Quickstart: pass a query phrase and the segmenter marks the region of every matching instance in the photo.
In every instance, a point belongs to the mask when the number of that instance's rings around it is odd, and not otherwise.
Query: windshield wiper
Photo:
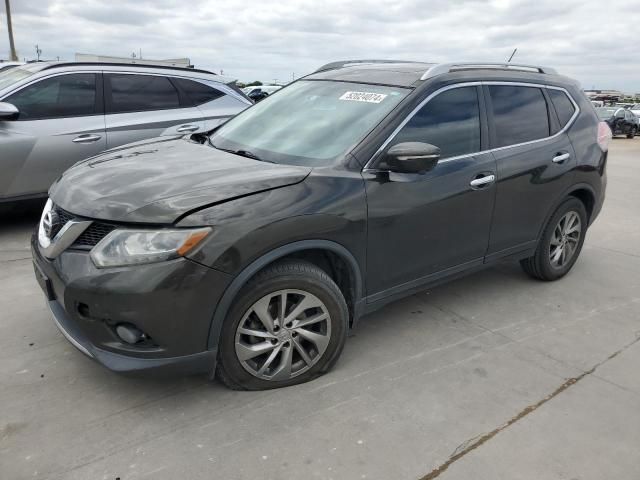
[[[252,152],[247,150],[242,149],[236,150],[219,148],[214,146],[214,148],[230,153],[241,156],[259,161],[270,163],[277,163],[272,161],[263,159],[259,157]]]

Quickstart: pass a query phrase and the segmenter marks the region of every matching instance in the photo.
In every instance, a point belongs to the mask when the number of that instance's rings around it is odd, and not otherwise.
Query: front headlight
[[[141,264],[164,261],[184,256],[191,251],[211,232],[211,228],[200,228],[196,229],[178,229],[144,230],[118,229],[111,232],[100,241],[92,250],[90,255],[95,265],[100,268]]]

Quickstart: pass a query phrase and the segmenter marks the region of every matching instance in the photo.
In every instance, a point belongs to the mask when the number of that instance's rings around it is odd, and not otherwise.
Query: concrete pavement
[[[580,259],[566,279],[551,284],[530,280],[517,265],[506,264],[400,301],[364,319],[346,345],[343,357],[332,372],[309,384],[269,392],[234,392],[200,377],[158,380],[123,378],[109,372],[80,354],[63,338],[49,318],[32,270],[28,248],[29,230],[38,217],[37,209],[0,221],[0,479],[8,479],[270,479],[533,479],[599,480],[640,478],[640,190],[640,140],[615,139],[611,146],[607,200],[600,217],[589,233]]]

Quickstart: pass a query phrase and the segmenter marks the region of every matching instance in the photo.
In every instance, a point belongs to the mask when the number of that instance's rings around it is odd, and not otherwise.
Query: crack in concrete
[[[454,450],[453,454],[443,463],[424,476],[419,480],[432,480],[438,477],[448,469],[453,464],[471,452],[490,440],[504,430],[539,408],[543,405],[587,376],[591,375],[600,367],[640,341],[640,336],[633,341],[623,347],[596,364],[590,369],[577,376],[568,379],[551,393],[542,399],[535,403],[526,407],[516,415],[502,425],[491,431],[482,435],[477,436],[464,442]]]
[[[32,258],[30,255],[26,257],[13,258],[7,259],[0,259],[0,263],[5,263],[21,261],[26,260],[31,260]]]

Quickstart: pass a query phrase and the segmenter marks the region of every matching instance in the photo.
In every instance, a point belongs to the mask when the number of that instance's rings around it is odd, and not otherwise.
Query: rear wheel
[[[348,310],[344,297],[335,283],[323,270],[308,262],[296,260],[279,263],[267,268],[251,280],[239,293],[223,326],[219,347],[219,354],[216,375],[227,386],[234,389],[259,390],[287,386],[305,382],[313,379],[329,370],[337,360],[342,350],[346,338],[348,322]]]
[[[549,220],[540,239],[535,253],[532,257],[522,260],[521,264],[526,273],[535,278],[546,281],[552,281],[560,278],[568,273],[576,261],[580,253],[584,240],[588,224],[587,213],[584,205],[579,199],[572,197],[562,203]]]
[[[637,132],[637,130],[635,126],[628,135],[627,133],[627,138],[632,139],[634,138]]]

